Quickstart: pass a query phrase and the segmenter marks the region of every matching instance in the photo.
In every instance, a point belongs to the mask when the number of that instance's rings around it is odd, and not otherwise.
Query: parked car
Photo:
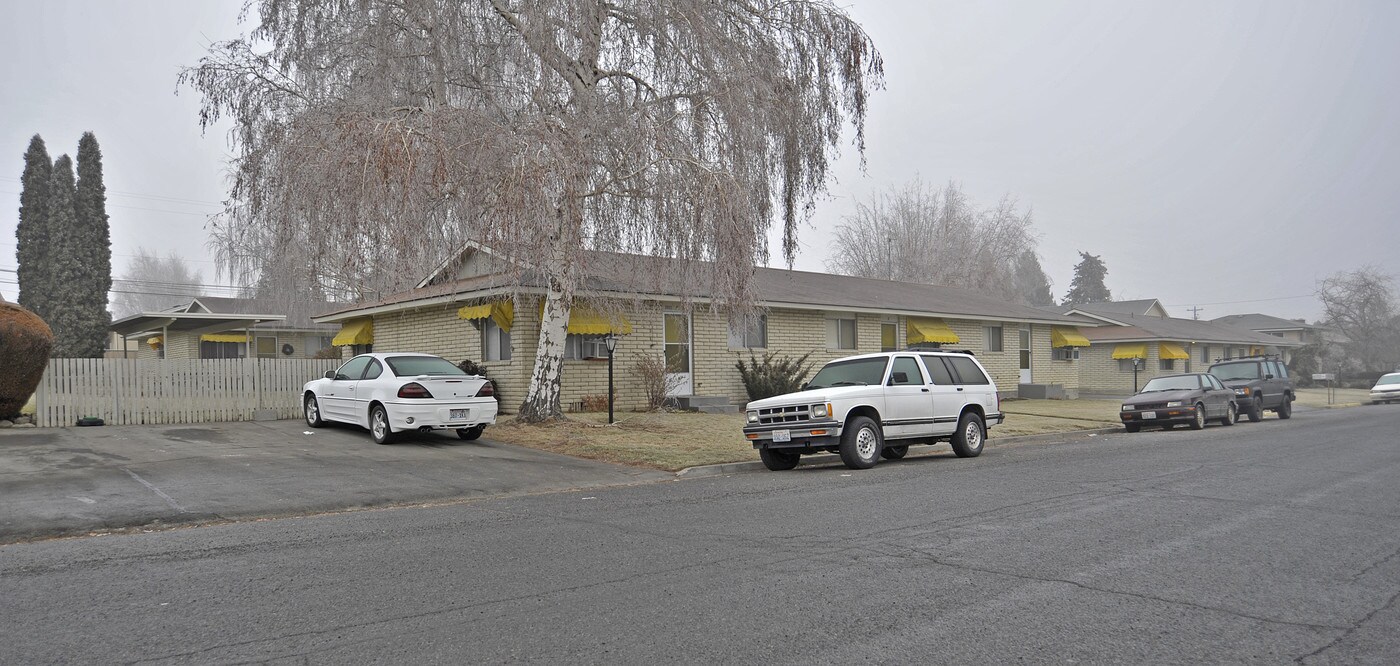
[[[1254,356],[1220,361],[1210,366],[1207,371],[1233,390],[1241,412],[1253,422],[1261,421],[1265,410],[1275,411],[1280,419],[1290,419],[1292,411],[1292,403],[1295,398],[1293,383],[1284,364],[1275,356]]]
[[[839,453],[844,464],[851,469],[867,469],[881,459],[903,459],[911,445],[950,441],[957,457],[975,457],[982,452],[988,427],[1004,422],[996,386],[971,352],[907,351],[862,355],[833,360],[816,373],[802,391],[749,402],[744,433],[770,471],[796,468],[801,455],[824,452]]]
[[[1382,375],[1371,389],[1370,398],[1372,404],[1389,403],[1393,401],[1400,401],[1400,372]]]
[[[374,353],[356,356],[322,378],[306,383],[303,392],[303,403],[306,422],[310,427],[319,427],[330,421],[349,423],[368,428],[377,444],[390,444],[398,432],[454,429],[463,440],[474,440],[480,437],[488,425],[495,422],[498,407],[492,383],[483,377],[468,374],[447,360],[432,355],[407,353]]]
[[[1138,393],[1122,403],[1120,417],[1127,432],[1138,432],[1143,426],[1159,426],[1170,427],[1178,423],[1185,423],[1198,430],[1204,428],[1208,421],[1217,420],[1223,425],[1232,425],[1237,421],[1238,410],[1234,392],[1213,375],[1206,373],[1189,373],[1154,378],[1146,383]]]

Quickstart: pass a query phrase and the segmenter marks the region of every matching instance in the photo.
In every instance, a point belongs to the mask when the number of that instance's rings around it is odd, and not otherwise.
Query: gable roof
[[[1285,347],[1298,346],[1302,344],[1249,330],[1202,320],[1151,316],[1124,317],[1128,324],[1123,326],[1106,326],[1083,330],[1083,334],[1092,342],[1115,342],[1164,340],[1168,341]]]
[[[1217,323],[1257,331],[1312,330],[1321,330],[1326,327],[1309,324],[1304,321],[1291,320],[1260,313],[1221,316],[1210,321]]]
[[[813,272],[754,267],[751,279],[755,301],[762,307],[856,311],[1069,325],[1095,325],[1084,321],[1001,300],[973,290]],[[711,262],[688,262],[664,257],[591,251],[584,253],[580,293],[592,296],[708,302],[715,273],[723,267]],[[418,288],[394,295],[377,302],[348,306],[313,317],[313,321],[330,322],[373,314],[516,291],[542,293],[546,282],[538,272],[527,269],[516,275],[496,274],[447,280],[442,266]]]

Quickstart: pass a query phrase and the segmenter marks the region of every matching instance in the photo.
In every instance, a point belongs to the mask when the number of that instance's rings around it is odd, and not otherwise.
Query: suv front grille
[[[762,409],[758,410],[759,414],[759,424],[764,425],[803,422],[811,419],[809,406],[804,405],[800,406],[790,406]]]

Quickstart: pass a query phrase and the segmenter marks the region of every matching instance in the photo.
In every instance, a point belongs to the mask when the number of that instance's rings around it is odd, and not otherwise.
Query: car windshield
[[[1250,362],[1246,363],[1238,363],[1213,366],[1210,370],[1211,374],[1224,381],[1239,380],[1248,380],[1260,378],[1259,368],[1259,364],[1255,362]]]
[[[1386,385],[1400,385],[1400,374],[1382,376],[1376,383],[1377,386]]]
[[[878,357],[830,363],[821,369],[808,384],[808,388],[814,389],[841,386],[864,385],[877,385],[882,382],[888,358]]]
[[[1201,387],[1199,378],[1194,375],[1187,375],[1185,376],[1180,376],[1156,378],[1149,381],[1145,384],[1141,392],[1152,392],[1197,389]]]
[[[387,357],[386,361],[396,376],[400,377],[426,375],[456,376],[463,376],[467,373],[451,363],[439,357],[421,356],[404,356],[400,357]]]

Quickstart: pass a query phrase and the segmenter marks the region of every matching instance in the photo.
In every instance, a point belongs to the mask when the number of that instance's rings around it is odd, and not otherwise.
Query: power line
[[[1316,294],[1307,294],[1303,295],[1280,297],[1259,299],[1232,301],[1204,303],[1195,304],[1204,306],[1215,305],[1224,305],[1262,302],[1266,302],[1307,298],[1315,298]],[[1187,304],[1173,304],[1166,307],[1187,307]]]
[[[108,203],[105,207],[110,208],[155,212],[206,217],[217,214],[217,212],[200,212],[182,211],[122,205]],[[0,194],[18,194],[20,193],[10,191],[0,190]]]
[[[224,206],[224,202],[217,202],[205,200],[198,200],[160,195],[143,194],[137,193],[114,190],[105,190],[107,194],[116,196],[164,201],[178,203],[184,203],[202,205]],[[10,177],[0,177],[0,180],[18,183],[22,183],[21,179]]]

